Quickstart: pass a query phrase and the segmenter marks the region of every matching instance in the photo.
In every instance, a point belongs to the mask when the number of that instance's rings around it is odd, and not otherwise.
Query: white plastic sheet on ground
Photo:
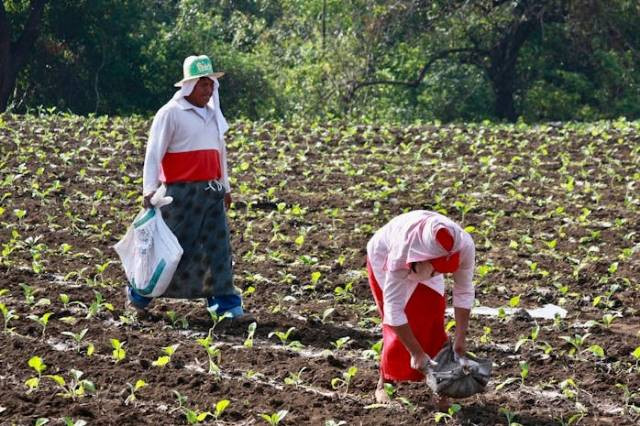
[[[565,318],[567,314],[567,310],[559,306],[552,304],[546,304],[539,308],[527,309],[523,309],[533,318],[548,319],[553,320],[557,315],[561,318]],[[483,306],[472,307],[472,315],[489,316],[498,316],[500,308],[494,308]],[[512,315],[524,308],[520,308],[502,307],[506,315]],[[453,316],[453,308],[449,307],[446,311],[449,316]]]

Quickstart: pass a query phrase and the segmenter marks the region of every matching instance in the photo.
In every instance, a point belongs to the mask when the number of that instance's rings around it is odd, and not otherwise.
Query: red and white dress
[[[454,255],[459,257],[459,265],[453,274],[453,306],[468,309],[473,306],[475,294],[472,279],[475,266],[475,246],[470,235],[454,222],[439,213],[419,210],[397,216],[377,231],[367,244],[369,283],[380,314],[383,320],[383,348],[381,360],[382,375],[385,380],[398,381],[418,381],[425,378],[421,372],[410,367],[410,355],[391,327],[408,324],[425,352],[433,358],[440,350],[447,338],[444,328],[445,295],[443,274],[428,277],[410,270],[411,263],[444,258]],[[435,235],[442,227],[453,236],[453,246],[447,251],[437,241]]]
[[[228,125],[219,108],[218,88],[219,83],[214,79],[214,95],[205,107],[199,108],[187,101],[183,96],[190,94],[197,80],[185,83],[172,99],[157,112],[152,124],[146,152],[143,174],[143,193],[148,194],[156,190],[161,183],[191,182],[215,180],[221,183],[226,193],[230,192],[226,147],[223,134],[228,130]]]

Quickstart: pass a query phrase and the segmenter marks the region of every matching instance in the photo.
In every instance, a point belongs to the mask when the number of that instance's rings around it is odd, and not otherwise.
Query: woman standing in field
[[[452,273],[454,282],[453,301],[456,322],[454,348],[457,353],[463,355],[470,313],[475,294],[472,281],[475,265],[475,246],[470,235],[448,218],[435,212],[420,210],[398,215],[377,231],[367,245],[367,265],[370,286],[383,322],[383,347],[380,366],[380,377],[375,393],[376,402],[389,403],[389,398],[384,389],[384,382],[419,381],[425,379],[422,373],[447,340],[444,324],[445,304],[443,274]],[[447,398],[441,398],[439,404],[440,408],[448,406]]]
[[[193,299],[204,298],[209,310],[218,314],[229,314],[232,318],[246,317],[243,311],[241,293],[233,284],[230,241],[225,209],[230,208],[231,200],[224,135],[229,127],[221,111],[218,94],[218,79],[223,73],[213,71],[213,65],[209,57],[203,55],[186,57],[183,66],[183,79],[175,84],[179,89],[170,101],[157,112],[151,127],[144,164],[143,183],[144,206],[149,207],[151,197],[162,183],[167,189],[166,195],[174,198],[173,202],[161,209],[163,218],[182,246],[184,253],[170,284],[162,297]],[[143,311],[152,300],[127,287],[128,302],[139,311]]]

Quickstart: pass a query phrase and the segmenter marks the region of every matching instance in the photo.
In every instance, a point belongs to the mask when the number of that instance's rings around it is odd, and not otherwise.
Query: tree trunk
[[[27,58],[28,54],[32,49],[39,32],[43,11],[47,0],[32,0],[30,4],[30,9],[28,17],[22,33],[15,43],[11,41],[12,35],[3,2],[0,2],[0,112],[5,112],[9,104],[10,97],[14,89],[19,71],[21,70]]]
[[[486,69],[487,74],[491,83],[495,96],[494,112],[498,118],[507,120],[513,122],[517,120],[518,115],[515,108],[514,101],[514,96],[516,84],[516,68],[519,51],[522,46],[535,30],[537,23],[529,19],[525,20],[517,20],[504,34],[502,38],[489,53],[489,63]]]
[[[493,82],[493,87],[495,95],[495,102],[494,109],[495,113],[498,118],[507,120],[511,122],[516,122],[518,115],[515,108],[514,101],[514,94],[513,85],[506,81]]]

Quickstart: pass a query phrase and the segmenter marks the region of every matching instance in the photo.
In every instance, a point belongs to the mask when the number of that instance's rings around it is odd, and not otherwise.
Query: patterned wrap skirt
[[[447,336],[444,328],[445,300],[442,295],[425,285],[419,284],[411,296],[405,308],[405,312],[410,328],[426,354],[433,358],[439,351],[447,340]],[[410,354],[391,327],[383,323],[382,329],[383,345],[380,364],[381,374],[384,380],[397,382],[404,381],[421,381],[425,379],[424,373],[410,367]],[[383,293],[376,279],[370,264],[367,259],[367,267],[370,287],[380,315],[384,322],[383,299]]]
[[[233,284],[230,238],[224,204],[225,191],[218,182],[182,182],[167,184],[167,196],[173,197],[173,202],[161,208],[163,218],[178,240],[184,252],[171,282],[166,291],[161,297],[194,299],[214,296],[237,295],[242,294]]]

